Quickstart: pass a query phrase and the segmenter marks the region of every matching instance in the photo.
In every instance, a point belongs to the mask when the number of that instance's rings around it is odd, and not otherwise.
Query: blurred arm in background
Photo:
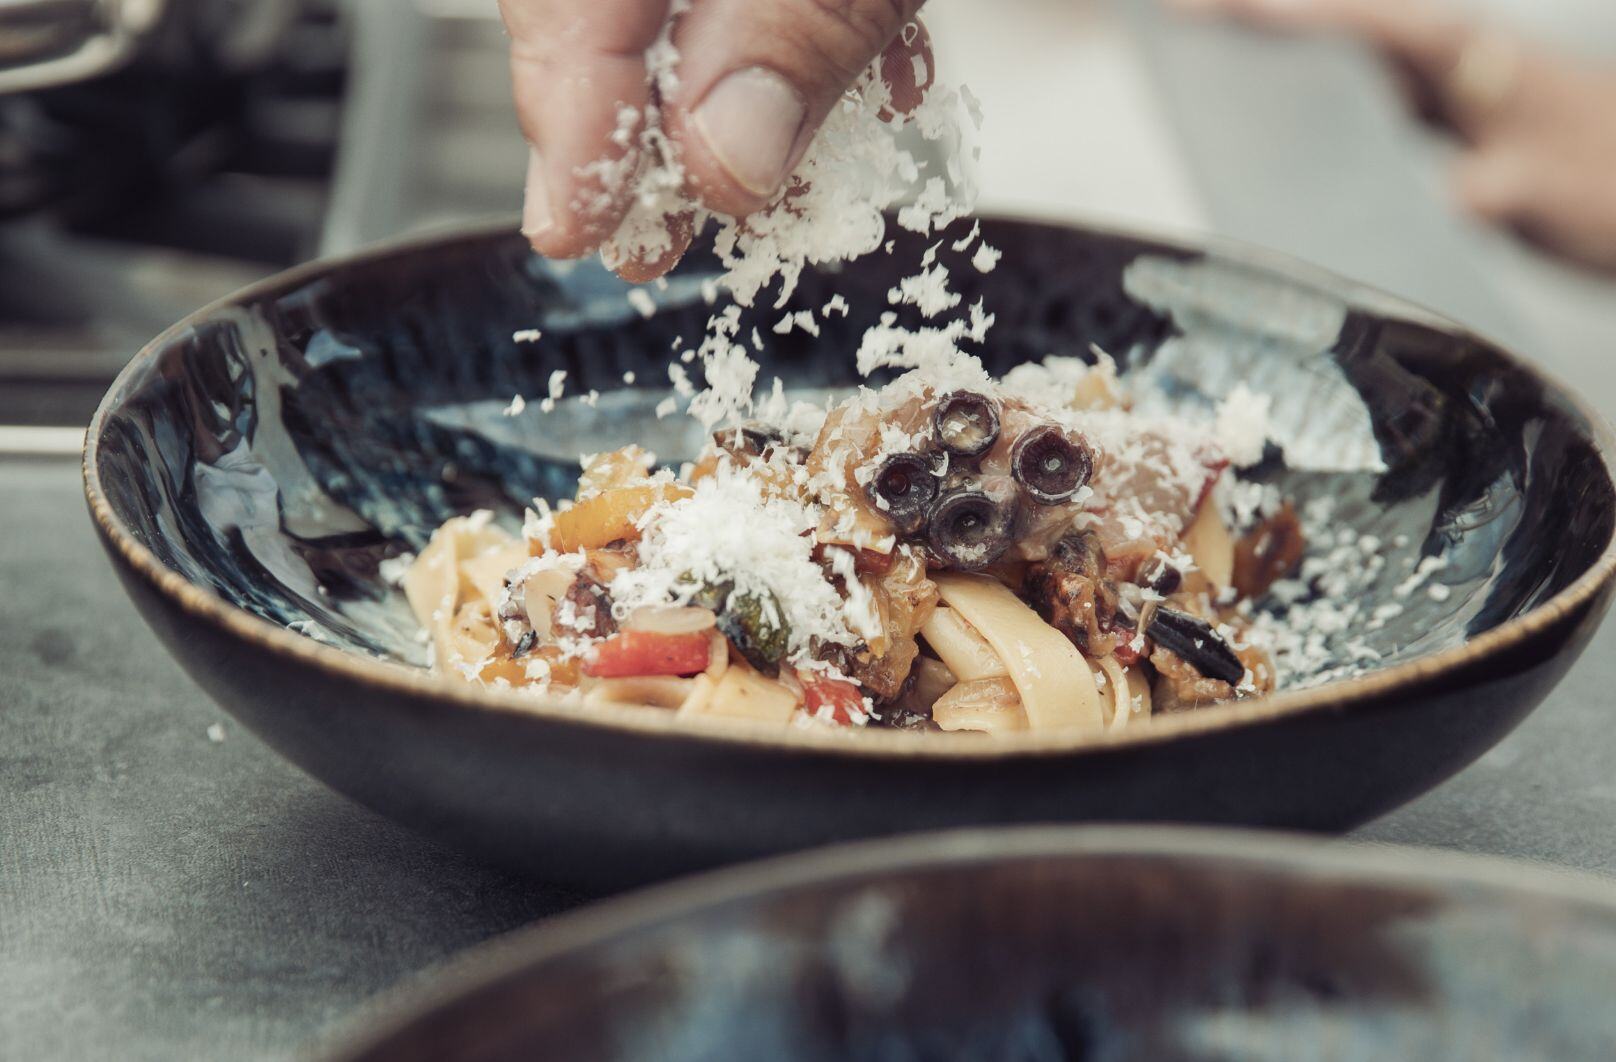
[[[1562,53],[1466,16],[1436,0],[1174,0],[1177,7],[1190,12],[1225,15],[1281,30],[1338,32],[1360,37],[1384,53],[1407,83],[1413,103],[1424,118],[1452,131],[1466,145],[1453,174],[1454,191],[1464,206],[1485,220],[1511,227],[1544,246],[1588,264],[1616,270],[1616,67]]]

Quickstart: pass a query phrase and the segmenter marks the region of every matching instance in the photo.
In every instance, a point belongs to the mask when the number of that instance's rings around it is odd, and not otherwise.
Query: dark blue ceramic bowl
[[[1134,1060],[1157,1062],[1603,1062],[1616,1055],[1616,1014],[1608,1000],[1616,975],[1616,890],[1610,883],[1470,857],[1204,830],[1093,827],[960,833],[850,846],[710,875],[567,916],[475,951],[421,990],[386,1006],[387,1017],[338,1056],[348,1062],[491,1062],[504,1059],[825,1062],[1096,1062]]]
[[[532,257],[516,234],[492,228],[403,244],[283,274],[191,316],[142,350],[109,392],[90,429],[84,467],[90,507],[113,560],[143,613],[201,685],[263,738],[334,788],[456,844],[547,874],[615,884],[841,839],[964,824],[1064,820],[1183,820],[1320,829],[1348,828],[1413,797],[1479,756],[1536,705],[1578,654],[1610,601],[1616,507],[1609,432],[1568,393],[1495,346],[1402,302],[1281,260],[1083,229],[990,220],[983,229],[1005,258],[990,275],[958,270],[967,301],[981,296],[998,320],[984,358],[992,369],[1096,345],[1116,355],[1143,402],[1212,403],[1241,380],[1274,397],[1273,446],[1257,472],[1302,501],[1331,498],[1338,526],[1381,539],[1386,571],[1353,597],[1361,616],[1305,679],[1319,679],[1350,656],[1348,634],[1382,654],[1376,670],[1348,680],[1159,720],[1114,736],[850,734],[687,725],[653,709],[571,708],[480,690],[426,673],[408,608],[377,573],[381,560],[421,545],[443,518],[484,506],[514,517],[532,496],[570,494],[578,453],[638,441],[675,460],[699,442],[685,418],[655,420],[672,341],[701,334],[711,258],[693,254],[642,317],[619,282],[593,264],[562,268]],[[854,383],[852,350],[922,246],[903,235],[895,252],[805,278],[790,308],[818,307],[839,291],[854,312],[821,320],[821,334],[773,334],[774,308],[747,315],[769,341],[764,371],[806,390]],[[512,394],[541,395],[554,369],[566,369],[571,392],[601,391],[599,404],[502,417]],[[1419,557],[1438,557],[1445,598],[1396,590]],[[1376,629],[1366,619],[1388,601],[1401,608]],[[536,344],[511,338],[530,327],[544,332]]]

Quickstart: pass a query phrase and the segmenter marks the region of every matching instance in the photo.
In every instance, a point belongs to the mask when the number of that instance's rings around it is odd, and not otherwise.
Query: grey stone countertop
[[[283,1058],[342,1028],[375,994],[414,977],[467,946],[576,904],[580,896],[487,868],[428,842],[322,787],[229,720],[182,672],[139,619],[102,554],[83,508],[77,463],[66,459],[0,461],[0,778],[0,1056],[20,1058]],[[1459,848],[1616,873],[1616,785],[1608,768],[1616,743],[1607,719],[1608,692],[1616,683],[1616,625],[1608,625],[1548,703],[1482,761],[1417,802],[1361,831],[1365,839]]]

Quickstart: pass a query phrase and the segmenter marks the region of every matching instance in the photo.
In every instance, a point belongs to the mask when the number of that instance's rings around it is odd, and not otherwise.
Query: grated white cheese
[[[849,646],[858,642],[855,626],[867,622],[851,599],[845,603],[813,557],[815,529],[820,521],[819,507],[765,495],[756,478],[721,461],[715,474],[700,481],[691,496],[654,505],[641,519],[640,566],[618,571],[609,585],[615,612],[623,618],[638,607],[686,603],[705,585],[732,581],[736,591],[772,594],[789,632],[790,656],[807,658],[813,642]]]
[[[519,415],[525,410],[526,404],[525,400],[521,394],[514,394],[509,404],[502,409],[502,415],[509,417],[514,417]]]
[[[959,304],[962,296],[948,289],[949,270],[943,264],[936,264],[914,276],[903,278],[888,294],[888,301],[894,304],[908,304],[916,306],[925,317],[933,317]]]
[[[384,559],[378,564],[378,574],[388,585],[396,587],[402,586],[405,577],[417,558],[413,552],[404,552],[395,557]]]
[[[654,301],[647,291],[641,288],[631,288],[627,294],[627,298],[631,305],[642,317],[649,318],[655,315],[656,309]]]
[[[1268,417],[1271,404],[1271,397],[1253,392],[1243,383],[1236,385],[1218,406],[1214,433],[1221,449],[1236,468],[1247,468],[1260,462],[1268,435]]]

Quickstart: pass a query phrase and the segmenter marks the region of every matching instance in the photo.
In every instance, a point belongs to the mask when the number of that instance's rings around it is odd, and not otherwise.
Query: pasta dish
[[[1137,413],[1103,355],[1093,362],[1057,357],[993,380],[973,357],[922,368],[836,404],[789,403],[778,392],[743,422],[715,431],[698,459],[674,472],[636,445],[585,457],[575,499],[530,511],[520,535],[497,527],[487,512],[449,520],[401,579],[411,607],[430,635],[435,668],[471,681],[599,705],[648,704],[679,713],[781,724],[986,731],[1123,728],[1145,717],[1264,694],[1276,684],[1272,656],[1240,606],[1297,567],[1304,544],[1295,511],[1275,496],[1240,513],[1229,502],[1232,464],[1254,460],[1209,424]]]

